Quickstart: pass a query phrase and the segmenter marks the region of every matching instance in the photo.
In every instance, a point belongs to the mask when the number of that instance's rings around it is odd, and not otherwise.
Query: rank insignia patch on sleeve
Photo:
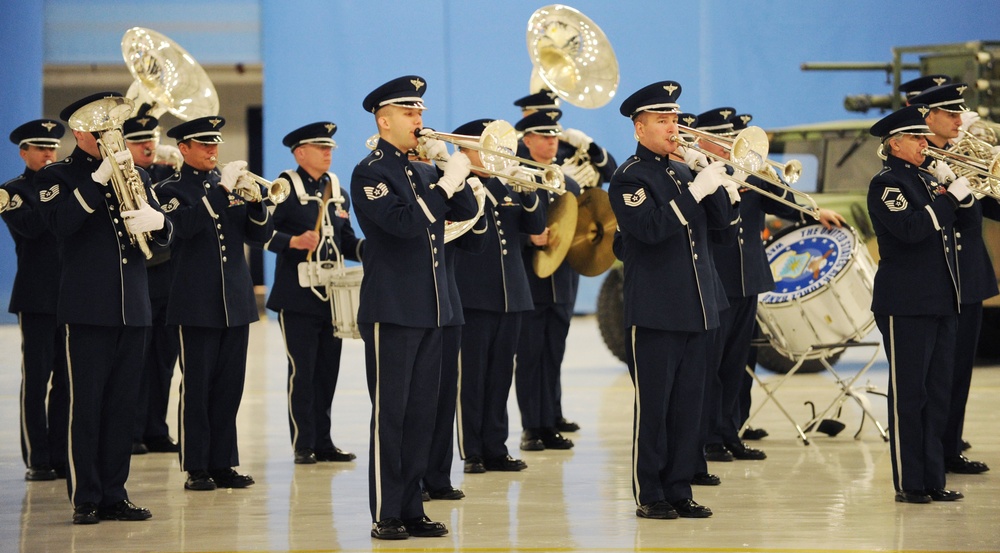
[[[640,205],[644,202],[646,198],[646,194],[644,189],[640,189],[635,192],[631,194],[623,194],[624,204],[629,207],[636,207]]]
[[[905,197],[902,193],[900,189],[893,187],[888,187],[883,191],[882,199],[888,210],[894,212],[903,211],[907,209],[908,203]]]
[[[363,187],[366,196],[368,200],[375,200],[387,196],[389,192],[387,187],[385,183],[380,183],[374,187]]]

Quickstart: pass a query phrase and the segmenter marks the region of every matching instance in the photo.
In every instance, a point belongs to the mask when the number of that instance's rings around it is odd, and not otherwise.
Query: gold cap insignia
[[[220,119],[211,119],[208,121],[212,126],[214,128],[221,123],[222,123],[222,120]]]
[[[53,128],[57,126],[56,124],[52,122],[47,121],[40,124],[45,128],[47,132],[51,132]]]
[[[425,84],[422,80],[418,79],[411,79],[410,83],[411,82],[414,86],[416,88],[414,89],[419,91],[421,87],[425,86]]]

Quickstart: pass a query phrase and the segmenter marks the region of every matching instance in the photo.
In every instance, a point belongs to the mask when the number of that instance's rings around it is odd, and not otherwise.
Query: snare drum
[[[360,302],[360,289],[363,276],[363,266],[344,267],[337,271],[330,280],[330,290],[333,309],[334,323],[334,335],[342,339],[361,338],[357,320],[358,309]]]
[[[776,286],[774,291],[759,296],[757,320],[774,348],[788,358],[815,358],[828,356],[829,352],[809,349],[814,346],[861,340],[876,327],[871,305],[875,268],[873,260],[853,229],[847,227],[826,229],[820,224],[794,225],[776,235],[764,247]]]

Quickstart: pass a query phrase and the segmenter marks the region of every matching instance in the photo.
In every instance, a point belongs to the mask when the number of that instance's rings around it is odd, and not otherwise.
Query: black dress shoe
[[[238,473],[233,468],[212,470],[208,472],[219,488],[246,488],[255,483],[254,479],[249,475],[243,475]]]
[[[133,442],[131,450],[131,455],[140,455],[147,454],[149,451],[147,447],[144,443],[140,442]]]
[[[956,501],[964,498],[964,496],[961,492],[944,489],[932,489],[925,491],[933,501]]]
[[[520,444],[520,449],[527,451],[541,451],[546,448],[538,430],[534,429],[526,429],[522,432]]]
[[[946,471],[959,474],[977,474],[989,471],[989,467],[985,463],[978,461],[974,461],[969,459],[963,455],[946,458],[945,463]]]
[[[397,518],[389,518],[378,521],[372,524],[371,537],[386,540],[392,540],[407,539],[409,535],[401,520]]]
[[[737,442],[733,443],[728,443],[724,446],[731,452],[732,458],[740,460],[762,460],[767,458],[766,453],[761,450],[750,447],[742,442]]]
[[[710,508],[701,505],[690,499],[685,499],[675,502],[671,502],[671,506],[675,509],[679,516],[683,518],[706,518],[711,517],[713,513]]]
[[[648,504],[639,505],[636,510],[636,516],[641,518],[658,519],[675,519],[679,516],[676,510],[666,501],[659,501]]]
[[[216,483],[207,471],[201,470],[199,471],[189,471],[187,480],[184,485],[186,490],[199,491],[209,491],[214,490],[218,487]]]
[[[155,437],[144,437],[143,442],[150,453],[176,453],[180,451],[180,446],[169,436],[157,436]]]
[[[431,500],[430,494],[426,490],[422,490],[421,492],[421,496],[422,502],[427,502]]]
[[[925,490],[902,490],[895,493],[895,501],[898,502],[920,504],[930,503],[932,500],[931,496],[927,494]]]
[[[704,448],[704,456],[707,461],[720,462],[730,462],[734,459],[733,455],[723,444],[715,443],[706,444]]]
[[[692,479],[691,484],[701,486],[715,486],[721,484],[721,479],[716,475],[708,473],[696,473]]]
[[[98,517],[102,520],[133,521],[139,521],[146,520],[152,517],[151,512],[147,509],[136,506],[130,500],[125,499],[108,506],[101,506],[98,510]]]
[[[448,531],[445,525],[440,522],[431,521],[426,515],[418,519],[405,520],[403,522],[406,532],[413,537],[437,537],[446,535]]]
[[[514,459],[509,455],[502,457],[487,459],[483,460],[483,467],[488,471],[504,471],[509,472],[525,470],[527,467],[526,463],[519,459]]]
[[[563,436],[554,428],[546,428],[542,430],[540,435],[543,443],[546,449],[566,450],[573,448],[574,444],[573,441]]]
[[[966,441],[965,439],[961,440],[961,450],[964,451],[971,449],[972,446],[971,446],[970,442]]]
[[[464,472],[467,473],[474,474],[485,473],[486,469],[481,458],[477,457],[470,457],[465,460],[464,467]]]
[[[316,460],[322,462],[349,462],[356,459],[356,455],[350,452],[344,451],[335,447],[330,450],[320,450],[316,451],[315,456]]]
[[[294,452],[294,464],[317,464],[317,458],[315,454],[312,449],[304,448],[303,449],[299,449]]]
[[[565,432],[567,433],[579,431],[580,427],[578,423],[572,421],[568,421],[566,418],[562,417],[557,421],[556,428],[559,432]]]
[[[462,490],[452,487],[441,488],[443,489],[434,490],[429,492],[429,498],[437,500],[458,500],[464,498],[465,494]]]
[[[748,427],[742,434],[742,440],[760,440],[769,435],[769,434],[766,430],[758,428]]]
[[[42,466],[28,468],[25,474],[25,481],[49,481],[57,479],[57,472],[47,465],[40,465]]]
[[[96,505],[91,503],[87,503],[74,507],[73,524],[95,524],[99,523],[98,510]]]

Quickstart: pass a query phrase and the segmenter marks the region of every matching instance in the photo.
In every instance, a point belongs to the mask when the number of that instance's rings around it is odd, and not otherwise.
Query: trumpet
[[[290,194],[290,183],[285,177],[278,177],[272,182],[246,170],[239,178],[231,191],[249,202],[259,203],[266,197],[273,204],[278,204],[286,200]]]
[[[928,146],[921,153],[925,156],[930,157],[938,162],[945,163],[950,166],[957,177],[966,177],[969,182],[969,188],[974,192],[1000,200],[1000,158],[1000,153],[988,159],[982,159],[975,156]]]
[[[804,192],[798,191],[771,175],[767,170],[767,155],[769,147],[765,132],[759,127],[753,126],[748,127],[732,138],[716,135],[678,124],[679,130],[698,139],[703,139],[718,145],[730,153],[730,159],[719,156],[697,145],[695,141],[688,141],[677,135],[670,139],[687,148],[693,148],[711,159],[722,162],[734,169],[746,172],[782,190],[780,195],[768,190],[732,177],[727,177],[742,187],[746,187],[768,198],[795,209],[818,220],[819,216],[819,207],[813,198]],[[801,198],[809,205],[803,206],[785,197],[786,193]],[[782,168],[783,173],[790,165],[793,171],[796,165],[790,162]],[[800,162],[797,170],[801,172]]]

